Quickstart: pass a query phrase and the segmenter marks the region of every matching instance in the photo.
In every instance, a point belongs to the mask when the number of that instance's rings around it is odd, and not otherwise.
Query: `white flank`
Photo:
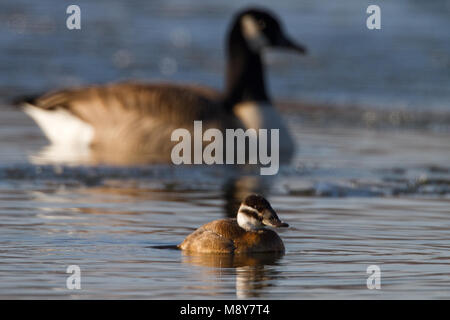
[[[91,143],[94,137],[94,128],[90,125],[73,115],[69,112],[61,109],[49,111],[36,107],[30,104],[26,104],[24,110],[39,126],[52,144],[60,144],[76,146],[88,147]]]

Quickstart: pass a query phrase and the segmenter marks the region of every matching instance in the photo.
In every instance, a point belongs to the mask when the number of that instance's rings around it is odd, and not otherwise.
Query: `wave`
[[[155,165],[132,167],[90,166],[48,165],[20,164],[0,166],[0,181],[3,186],[19,182],[25,182],[37,184],[44,183],[53,183],[66,185],[89,186],[107,185],[113,182],[116,186],[118,181],[136,181],[142,186],[150,185],[156,189],[183,191],[184,190],[220,190],[231,181],[238,184],[247,179],[253,179],[252,185],[264,186],[270,188],[277,194],[286,194],[304,197],[377,197],[400,196],[429,196],[446,197],[450,195],[450,167],[429,166],[405,168],[361,169],[357,171],[350,168],[329,169],[286,166],[282,166],[278,175],[273,177],[257,175],[258,170],[253,170],[249,168],[238,168],[230,166],[187,166]]]

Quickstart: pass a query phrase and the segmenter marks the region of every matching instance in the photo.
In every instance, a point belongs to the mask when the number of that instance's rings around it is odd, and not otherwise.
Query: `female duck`
[[[281,239],[276,232],[264,228],[264,226],[279,227],[288,227],[288,224],[281,221],[267,200],[261,196],[257,195],[250,195],[244,201],[238,210],[237,219],[223,219],[210,222],[202,226],[188,236],[178,247],[183,250],[190,252],[201,253],[251,253],[274,252],[284,252],[284,245]]]

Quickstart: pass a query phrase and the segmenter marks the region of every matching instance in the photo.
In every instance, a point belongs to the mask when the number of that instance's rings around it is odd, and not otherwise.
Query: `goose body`
[[[166,162],[170,160],[170,152],[174,144],[169,137],[176,128],[192,129],[194,120],[203,120],[203,128],[216,128],[220,130],[227,128],[280,129],[280,154],[286,160],[292,155],[294,143],[282,118],[272,105],[265,88],[263,68],[260,55],[264,47],[283,47],[305,52],[304,48],[291,42],[283,33],[277,19],[265,10],[248,9],[237,14],[232,22],[227,41],[227,57],[226,87],[223,93],[204,86],[158,83],[126,82],[67,89],[49,93],[42,96],[24,101],[23,105],[26,113],[32,117],[52,143],[81,146],[100,151],[119,153],[142,153],[150,162],[153,158],[158,162]]]
[[[69,89],[48,94],[36,99],[33,104],[26,104],[24,109],[38,124],[52,143],[58,144],[62,143],[77,146],[88,146],[94,150],[109,153],[143,153],[147,160],[158,162],[170,161],[170,152],[172,148],[171,133],[178,128],[191,129],[195,120],[202,120],[204,129],[209,127],[221,129],[239,127],[236,117],[231,116],[220,107],[220,93],[206,87],[187,86],[171,84],[154,84],[134,82],[124,82],[113,84],[83,88]],[[196,106],[191,108],[187,106]]]
[[[281,222],[275,212],[267,201],[262,196],[252,195],[246,198],[239,209],[238,214],[236,219],[223,219],[210,222],[202,226],[185,238],[185,239],[179,246],[180,250],[193,253],[238,254],[273,252],[284,252],[285,248],[283,242],[276,232],[264,228],[265,225],[280,227],[288,227],[286,223]]]

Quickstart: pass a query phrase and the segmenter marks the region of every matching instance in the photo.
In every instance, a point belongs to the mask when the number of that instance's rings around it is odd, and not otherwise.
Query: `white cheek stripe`
[[[246,230],[255,230],[259,229],[264,226],[257,220],[252,217],[249,217],[248,215],[239,212],[237,216],[237,221],[240,227],[244,228]]]

